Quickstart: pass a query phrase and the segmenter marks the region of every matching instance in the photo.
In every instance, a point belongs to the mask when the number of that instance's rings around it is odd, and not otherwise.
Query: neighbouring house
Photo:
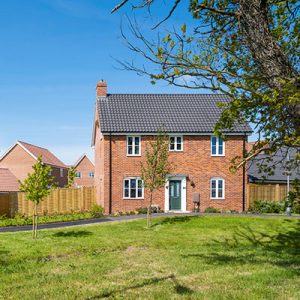
[[[15,192],[19,191],[19,183],[17,178],[13,175],[9,169],[5,168],[0,168],[0,194],[4,193]]]
[[[83,154],[74,165],[74,166],[76,170],[76,177],[74,181],[74,185],[78,187],[82,187],[83,186],[87,187],[95,185],[94,178],[95,167],[91,160],[90,160],[86,154]]]
[[[29,175],[27,174],[33,172],[32,166],[36,163],[38,157],[42,155],[42,160],[44,164],[52,167],[51,175],[54,177],[58,187],[63,187],[67,184],[68,178],[68,167],[61,161],[52,153],[47,149],[30,144],[25,142],[17,141],[13,146],[9,148],[5,154],[0,158],[0,168],[5,168],[9,170],[18,180],[22,181]]]
[[[289,173],[288,168],[288,160],[293,161],[295,158],[297,153],[300,153],[300,149],[292,148],[289,149],[285,147],[281,148],[277,152],[270,155],[266,153],[259,154],[251,160],[249,161],[248,172],[248,179],[249,183],[277,184],[287,185],[288,175],[291,182],[297,178],[300,179],[300,168],[293,168]],[[266,171],[270,166],[271,174]],[[271,161],[268,160],[271,158]]]
[[[149,192],[142,186],[140,163],[145,160],[145,151],[150,140],[156,135],[159,128],[163,128],[169,135],[169,158],[174,167],[174,172],[169,175],[165,187],[155,193],[153,202],[165,211],[192,211],[194,206],[193,199],[197,200],[200,194],[200,210],[204,211],[208,207],[213,207],[225,210],[232,210],[241,211],[245,209],[246,201],[245,187],[247,174],[241,169],[234,174],[230,172],[229,168],[234,157],[243,155],[243,150],[246,146],[247,137],[253,132],[247,123],[238,124],[231,130],[224,130],[225,139],[219,138],[213,135],[213,128],[221,113],[221,109],[217,107],[217,102],[228,103],[231,99],[224,95],[200,94],[107,94],[107,84],[101,80],[96,87],[96,105],[92,144],[95,150],[95,181],[97,197],[97,202],[104,207],[106,213],[132,210],[149,205]]]

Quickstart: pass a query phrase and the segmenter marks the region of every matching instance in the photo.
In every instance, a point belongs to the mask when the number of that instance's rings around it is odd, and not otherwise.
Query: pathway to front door
[[[169,210],[181,210],[181,180],[170,180],[169,183]]]

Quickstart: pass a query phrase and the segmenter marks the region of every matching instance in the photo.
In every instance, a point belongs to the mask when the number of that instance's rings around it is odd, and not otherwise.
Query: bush
[[[100,205],[94,204],[91,208],[90,212],[93,218],[99,218],[103,216],[104,212],[103,206],[102,208]]]
[[[75,212],[71,213],[61,214],[56,213],[49,215],[43,215],[39,216],[39,223],[41,224],[57,222],[62,222],[80,220],[89,219],[93,218],[91,212]],[[19,214],[12,218],[11,218],[3,216],[0,217],[0,227],[15,226],[19,226],[28,225],[32,224],[32,218],[26,215]]]
[[[143,207],[145,208],[141,207],[137,209],[138,213],[141,214],[147,214],[147,207]]]
[[[207,207],[204,212],[207,213],[220,213],[220,210],[216,208],[211,207]]]
[[[285,211],[285,202],[280,202],[262,201],[255,201],[253,205],[249,210],[254,213],[284,213]]]

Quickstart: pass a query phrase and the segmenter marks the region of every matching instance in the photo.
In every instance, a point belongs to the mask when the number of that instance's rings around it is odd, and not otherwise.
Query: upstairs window
[[[141,137],[139,136],[128,136],[127,139],[127,155],[130,156],[140,156],[141,154]]]
[[[225,151],[224,150],[224,140],[220,137],[212,136],[211,139],[211,155],[214,156],[224,156]]]
[[[94,178],[94,172],[89,172],[89,176],[90,178]]]
[[[220,178],[212,178],[211,181],[211,199],[224,199],[225,189],[225,183],[224,179]]]
[[[77,170],[76,174],[76,178],[81,178],[81,172],[78,172]]]
[[[124,180],[123,195],[124,199],[143,199],[144,197],[144,192],[143,181],[139,178],[125,178]]]
[[[64,169],[62,168],[60,168],[60,177],[64,177]]]
[[[181,136],[170,136],[169,145],[169,150],[172,151],[183,151],[183,137]]]

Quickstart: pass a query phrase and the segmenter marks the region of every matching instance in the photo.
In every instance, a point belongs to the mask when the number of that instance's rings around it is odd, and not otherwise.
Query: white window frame
[[[64,177],[64,169],[62,168],[60,168],[60,176],[61,178]]]
[[[210,183],[210,199],[215,200],[224,200],[225,198],[225,180],[223,178],[217,177],[213,177],[215,178],[211,178]],[[213,197],[212,194],[212,182],[215,181],[216,181],[216,197]],[[218,189],[219,181],[222,181],[223,182],[222,186],[223,188],[222,193],[222,197],[219,197],[219,193]]]
[[[75,175],[76,174],[76,177],[74,178],[82,178],[81,173],[80,171],[76,171]],[[77,175],[78,173],[79,175],[78,177]]]
[[[182,152],[183,150],[183,135],[170,135],[169,138],[169,151],[172,152]],[[178,150],[177,147],[179,143],[178,144],[177,138],[181,138],[181,149]],[[171,138],[172,138],[176,139],[174,141],[174,145],[175,149],[171,149]]]
[[[144,185],[142,179],[139,177],[125,177],[123,180],[123,199],[141,200],[145,199],[144,198]],[[136,180],[136,197],[131,197],[130,194],[130,180]],[[129,195],[127,198],[125,195],[125,181],[128,180],[129,180]],[[140,197],[138,197],[138,181],[141,180],[142,182],[142,196]]]
[[[94,178],[95,176],[94,177],[94,172],[89,172],[88,176],[90,177],[88,178]],[[92,177],[91,175],[92,173]]]
[[[223,145],[223,153],[221,154],[219,154],[219,145],[220,137],[219,137],[212,135],[211,138],[211,156],[225,156],[225,142],[223,138],[222,137]],[[213,154],[213,141],[212,143],[213,138],[216,138],[216,154]]]
[[[127,141],[126,146],[126,152],[127,156],[141,156],[141,136],[137,135],[128,135],[126,141]],[[128,142],[129,138],[132,138],[133,139],[133,143],[132,145],[133,149],[133,153],[132,154],[129,154],[128,148],[129,150],[129,146]],[[137,154],[134,153],[135,151],[135,146],[136,146],[135,142],[135,138],[139,138],[139,145],[138,143],[139,149],[139,153]]]

